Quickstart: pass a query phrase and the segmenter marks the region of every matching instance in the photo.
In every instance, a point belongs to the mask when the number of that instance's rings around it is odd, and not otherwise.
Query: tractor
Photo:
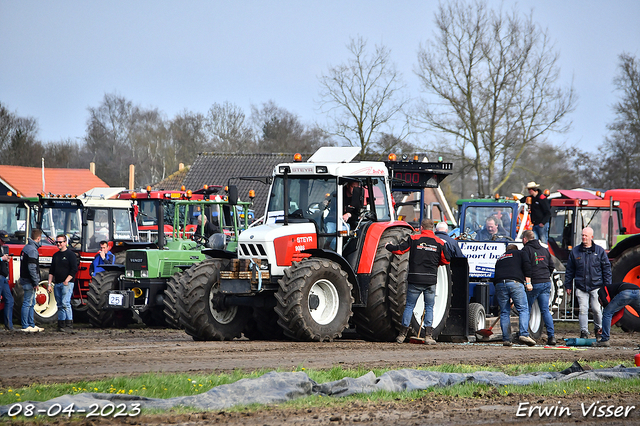
[[[522,234],[528,225],[529,213],[528,205],[513,199],[498,197],[491,198],[458,200],[460,229],[452,232],[457,236],[459,245],[468,260],[470,273],[468,319],[470,335],[486,327],[486,316],[499,316],[499,308],[495,295],[495,288],[492,282],[496,261],[506,250],[507,244],[515,244],[522,249]],[[555,272],[552,277],[552,284],[550,302],[550,309],[558,309],[564,293],[560,272]],[[543,324],[539,307],[536,302],[531,308],[529,326],[531,337],[536,339],[541,337]],[[490,236],[485,230],[485,223],[488,218],[493,218],[498,232]],[[563,271],[564,267],[560,261],[554,258],[556,271]]]
[[[242,336],[257,339],[274,339],[287,338],[302,341],[331,341],[342,336],[343,331],[352,324],[363,339],[392,342],[398,333],[405,304],[408,255],[396,256],[384,249],[387,243],[397,244],[415,231],[408,223],[396,220],[391,193],[393,172],[385,162],[352,161],[361,151],[357,147],[322,147],[304,163],[298,153],[293,162],[276,165],[271,176],[253,179],[271,184],[264,217],[239,236],[237,253],[223,252],[218,256],[197,264],[186,271],[190,280],[182,280],[177,306],[179,324],[196,340],[229,340]],[[425,187],[436,187],[451,171],[452,163],[406,162],[402,171],[415,173],[416,182]],[[450,270],[442,266],[442,291],[437,291],[438,305],[443,307],[439,315],[434,315],[434,336],[438,334],[446,322],[451,291]],[[353,213],[350,217],[344,214],[348,199]],[[415,331],[421,324],[419,314],[413,321]],[[230,188],[230,204],[236,202]]]
[[[138,248],[133,247],[127,251],[124,265],[103,265],[105,271],[94,275],[89,292],[89,320],[94,327],[124,326],[131,321],[135,313],[147,326],[176,326],[173,300],[177,297],[175,293],[184,270],[210,256],[208,252],[225,249],[232,252],[236,250],[239,231],[248,227],[247,222],[238,221],[239,217],[247,218],[251,202],[238,202],[235,207],[242,210],[242,215],[234,215],[228,202],[217,195],[211,200],[194,197],[190,191],[183,192],[178,196],[166,196],[162,192],[160,197],[138,198],[140,209],[138,215],[144,217],[138,223],[149,228],[143,231],[157,239]],[[206,239],[202,227],[196,233],[195,216],[202,214],[217,221],[219,232]],[[218,192],[219,187],[206,187],[205,197]],[[150,220],[154,220],[153,227],[148,227]],[[150,212],[163,212],[152,216]],[[146,247],[156,243],[156,247]],[[157,232],[162,228],[166,232]]]

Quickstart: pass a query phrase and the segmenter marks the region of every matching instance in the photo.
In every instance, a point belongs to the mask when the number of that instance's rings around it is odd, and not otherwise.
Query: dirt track
[[[303,367],[318,369],[329,368],[335,365],[346,367],[364,366],[368,368],[387,367],[399,368],[449,363],[459,363],[481,365],[494,365],[562,360],[567,361],[579,360],[594,363],[599,360],[612,359],[628,360],[631,367],[640,341],[639,334],[623,334],[616,328],[612,337],[613,348],[590,348],[585,351],[575,351],[519,346],[505,348],[498,344],[463,344],[441,343],[435,346],[387,343],[375,343],[346,339],[330,343],[266,342],[241,340],[229,342],[196,342],[181,331],[173,330],[137,328],[125,330],[97,330],[80,324],[75,335],[56,333],[50,325],[45,332],[32,334],[14,333],[0,333],[0,354],[5,363],[0,379],[0,387],[14,387],[38,383],[64,382],[152,372],[218,372],[239,369],[247,370]],[[411,424],[417,417],[395,416],[393,412],[404,413],[408,410],[424,421],[436,419],[435,413],[451,412],[453,423],[469,423],[467,413],[474,413],[474,420],[480,420],[479,407],[496,404],[490,399],[448,401],[438,408],[429,401],[418,402],[410,407],[403,403],[392,404],[377,414],[388,423]],[[236,415],[220,416],[209,413],[203,415],[217,422],[277,424],[294,415],[293,411],[287,415],[274,413],[269,409],[250,415],[251,419]],[[483,408],[495,422],[495,414],[502,420],[519,420],[512,416],[503,417],[509,409],[514,412],[517,404],[503,398],[498,401],[502,408]],[[325,420],[334,424],[340,414],[342,421],[374,421],[360,418],[362,409],[345,407],[343,412],[327,416]],[[310,413],[300,413],[299,422],[320,424],[326,409],[315,409]],[[146,419],[151,422],[188,422],[190,416],[179,416],[169,421],[169,415]],[[575,327],[560,325],[558,337],[576,337]],[[640,412],[640,396],[617,396],[638,404]],[[203,420],[202,413],[192,420]],[[347,417],[351,409],[354,416]],[[376,406],[374,411],[384,408]]]

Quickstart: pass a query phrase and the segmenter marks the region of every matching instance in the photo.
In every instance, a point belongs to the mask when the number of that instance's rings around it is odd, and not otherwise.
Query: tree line
[[[313,152],[320,146],[337,145],[358,146],[363,154],[423,153],[432,160],[438,157],[454,162],[454,175],[443,183],[450,198],[523,192],[526,182],[533,180],[550,189],[576,187],[611,188],[616,187],[639,188],[640,136],[640,75],[637,58],[626,53],[619,54],[618,73],[613,83],[620,100],[613,106],[615,118],[608,126],[608,135],[594,154],[573,146],[555,146],[548,141],[551,134],[567,132],[578,97],[572,86],[560,85],[559,55],[549,34],[534,22],[533,14],[520,14],[515,7],[508,11],[491,9],[485,0],[442,2],[435,16],[435,35],[420,45],[414,70],[423,92],[417,97],[410,97],[403,77],[392,60],[391,51],[383,45],[370,46],[361,36],[348,40],[349,59],[344,63],[332,65],[319,77],[319,107],[327,124],[304,124],[297,115],[271,101],[252,107],[249,114],[231,102],[215,103],[205,113],[186,110],[169,119],[158,109],[142,107],[118,94],[105,94],[98,106],[89,106],[85,135],[80,141],[66,140],[44,143],[38,139],[37,119],[18,116],[0,102],[0,163],[38,167],[43,156],[48,167],[86,167],[91,160],[97,164],[97,175],[111,186],[127,185],[129,164],[136,164],[136,187],[158,182],[176,171],[179,163],[190,164],[199,152]]]

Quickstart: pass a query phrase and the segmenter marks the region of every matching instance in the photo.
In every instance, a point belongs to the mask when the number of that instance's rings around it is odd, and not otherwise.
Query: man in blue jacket
[[[108,250],[108,241],[100,241],[100,251],[96,255],[90,267],[91,276],[94,276],[99,273],[105,270],[101,265],[108,264],[115,264],[115,255]]]
[[[574,248],[570,253],[566,268],[565,281],[568,296],[574,287],[579,305],[579,322],[581,331],[580,338],[589,338],[588,323],[588,311],[590,302],[594,320],[594,333],[597,339],[601,334],[602,324],[602,316],[601,307],[598,297],[598,290],[603,287],[612,283],[611,265],[603,248],[593,243],[593,228],[585,227],[582,231],[582,244]]]

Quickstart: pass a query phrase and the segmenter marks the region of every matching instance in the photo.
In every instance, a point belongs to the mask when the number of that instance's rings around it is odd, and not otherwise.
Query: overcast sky
[[[433,38],[436,1],[299,1],[165,1],[159,0],[57,1],[0,0],[0,102],[19,115],[38,119],[40,139],[46,142],[81,138],[85,133],[88,107],[98,107],[105,94],[115,93],[145,108],[158,108],[170,119],[183,110],[205,113],[213,103],[230,102],[239,105],[249,115],[251,105],[259,105],[270,100],[298,116],[304,123],[325,122],[318,109],[319,76],[331,66],[345,62],[349,56],[346,47],[350,37],[362,36],[372,44],[380,43],[390,48],[393,61],[397,64],[414,96],[419,96],[419,83],[413,71],[419,44]],[[564,143],[595,151],[606,133],[606,126],[612,119],[611,106],[616,100],[612,80],[617,71],[618,55],[624,51],[640,58],[640,1],[562,0],[504,1],[504,7],[511,8],[515,3],[522,13],[533,9],[535,21],[548,30],[559,51],[563,85],[573,82],[578,98],[577,110],[571,115],[573,129],[570,133],[550,138],[556,143]],[[427,142],[435,136],[424,133],[419,140]],[[489,4],[499,8],[501,3],[496,1]]]

